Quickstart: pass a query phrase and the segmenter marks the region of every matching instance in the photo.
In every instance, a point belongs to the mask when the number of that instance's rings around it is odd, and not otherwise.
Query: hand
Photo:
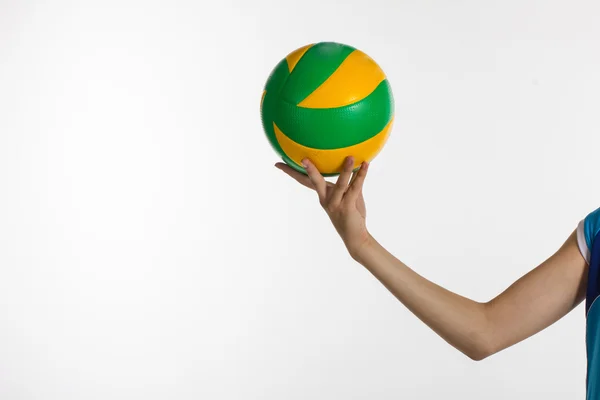
[[[368,169],[368,163],[364,161],[358,171],[353,173],[352,168],[354,161],[352,156],[345,158],[343,169],[335,184],[327,182],[311,161],[307,159],[303,160],[303,164],[307,172],[308,176],[297,171],[284,163],[278,163],[274,165],[303,185],[316,191],[321,205],[325,210],[349,252],[353,257],[366,245],[372,240],[366,226],[366,208],[362,191],[363,185]]]

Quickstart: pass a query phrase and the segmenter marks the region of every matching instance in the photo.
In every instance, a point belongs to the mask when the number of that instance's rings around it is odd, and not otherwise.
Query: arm
[[[574,231],[559,249],[549,258],[515,282],[498,296],[486,303],[477,302],[451,292],[427,280],[412,270],[372,239],[357,252],[350,254],[367,269],[401,302],[414,314],[447,342],[474,360],[480,360],[515,344],[546,328],[567,314],[585,298],[587,264],[578,247]]]
[[[366,227],[366,210],[362,192],[363,185],[368,169],[368,163],[363,163],[357,173],[351,173],[355,161],[349,156],[336,183],[327,182],[309,160],[304,160],[307,176],[279,162],[277,167],[305,186],[317,191],[320,201],[352,257],[373,274],[399,301],[447,342],[474,360],[480,360],[519,342],[548,327],[569,312],[585,298],[587,274],[587,263],[579,249],[575,233],[571,234],[562,246],[552,256],[515,282],[497,297],[486,303],[477,302],[456,294],[425,279],[392,255],[369,234]]]

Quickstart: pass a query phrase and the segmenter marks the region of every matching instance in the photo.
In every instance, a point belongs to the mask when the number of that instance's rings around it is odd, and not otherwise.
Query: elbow
[[[490,329],[490,325],[487,322],[480,324],[480,328],[469,333],[470,339],[466,347],[463,352],[468,358],[474,361],[482,361],[496,353],[499,349],[495,340],[495,336],[493,333],[493,329]]]
[[[466,356],[473,361],[482,361],[484,360],[493,354],[493,352],[489,351],[485,348],[476,348],[464,353]]]

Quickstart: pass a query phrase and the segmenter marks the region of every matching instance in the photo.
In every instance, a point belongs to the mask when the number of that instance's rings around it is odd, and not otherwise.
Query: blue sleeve
[[[577,240],[580,251],[589,265],[590,262],[590,256],[592,248],[593,248],[594,240],[600,229],[600,207],[590,213],[582,220],[580,222],[577,228]]]

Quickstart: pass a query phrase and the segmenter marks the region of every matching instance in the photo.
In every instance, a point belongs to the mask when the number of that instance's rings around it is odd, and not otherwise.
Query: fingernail
[[[302,165],[306,168],[308,167],[308,163],[306,159],[303,159],[302,161]]]

